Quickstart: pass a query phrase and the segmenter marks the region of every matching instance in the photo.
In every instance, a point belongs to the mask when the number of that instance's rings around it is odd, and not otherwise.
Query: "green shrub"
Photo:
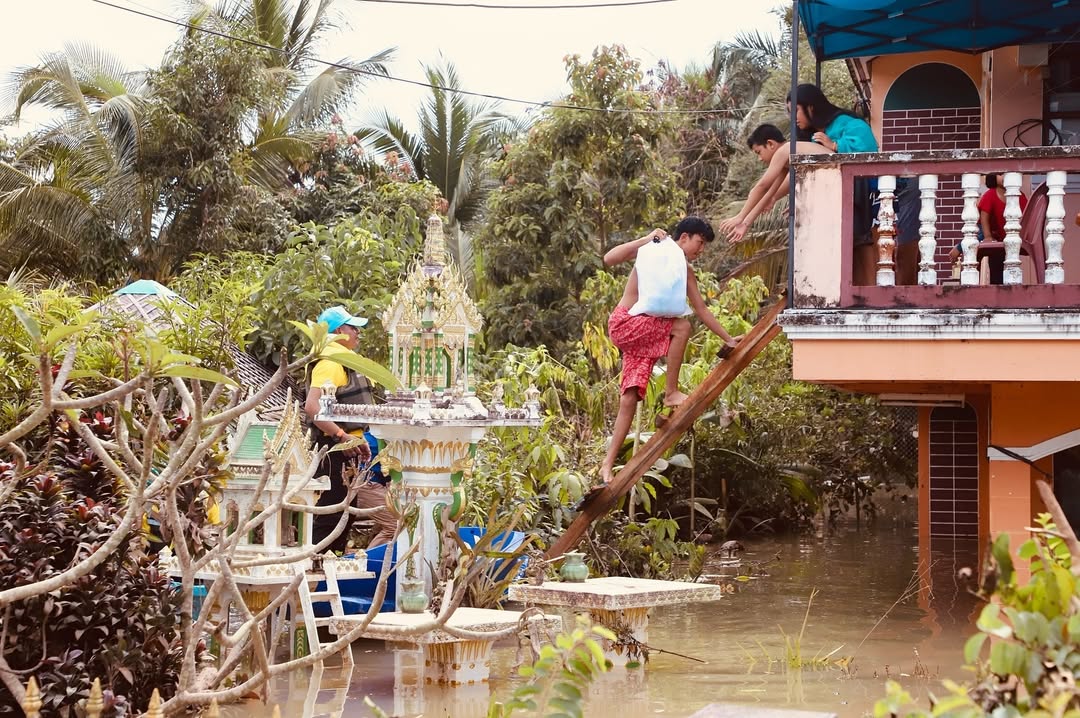
[[[1031,575],[1026,583],[1020,584],[1005,534],[993,543],[982,574],[979,593],[987,602],[977,622],[978,631],[964,644],[965,661],[977,678],[970,684],[945,683],[946,695],[931,698],[933,707],[929,712],[915,707],[910,695],[890,680],[886,697],[875,704],[874,717],[899,716],[906,718],[970,718],[986,716],[993,718],[1080,718],[1080,592],[1080,581],[1072,565],[1073,557],[1062,535],[1073,532],[1059,532],[1047,513],[1038,517],[1039,530],[1016,551],[1019,558],[1031,562]]]

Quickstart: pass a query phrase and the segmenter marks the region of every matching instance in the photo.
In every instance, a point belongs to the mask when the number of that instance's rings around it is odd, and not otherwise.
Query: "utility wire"
[[[418,5],[436,7],[495,9],[522,10],[582,9],[595,8],[624,7],[675,2],[675,0],[630,0],[626,2],[605,2],[578,4],[532,5],[515,5],[493,4],[470,2],[438,2],[431,0],[355,0],[353,1],[398,5]]]
[[[750,111],[755,108],[726,108],[711,110],[661,109],[640,110],[615,108],[590,107],[556,102],[542,102],[437,85],[430,83],[377,72],[312,56],[311,62],[378,79],[386,79],[396,82],[462,95],[524,105],[537,108],[563,109],[610,114],[669,115],[716,115]],[[195,31],[204,33],[284,55],[286,51],[271,45],[170,17],[117,4],[108,0],[91,0],[91,2],[125,12]]]

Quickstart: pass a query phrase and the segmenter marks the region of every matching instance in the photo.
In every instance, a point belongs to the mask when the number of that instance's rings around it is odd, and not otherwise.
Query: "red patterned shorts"
[[[666,355],[670,346],[671,332],[675,319],[645,315],[630,316],[626,307],[619,304],[609,317],[608,330],[611,341],[621,351],[623,364],[621,383],[621,393],[625,393],[630,387],[637,387],[639,398],[644,399],[653,366],[658,358]]]

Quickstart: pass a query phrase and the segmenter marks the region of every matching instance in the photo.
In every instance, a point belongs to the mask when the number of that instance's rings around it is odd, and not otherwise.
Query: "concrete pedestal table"
[[[385,640],[395,653],[415,651],[417,646],[423,651],[423,682],[453,685],[463,685],[487,681],[489,676],[491,647],[494,640],[474,640],[458,638],[443,630],[438,629],[414,636],[403,635],[402,629],[418,627],[435,619],[432,613],[409,614],[397,612],[383,612],[376,615],[361,634],[363,638]],[[471,608],[458,608],[447,621],[448,628],[474,632],[491,632],[502,631],[517,625],[521,614],[513,611]],[[553,634],[561,630],[561,619],[557,616],[536,616],[527,618],[530,628],[541,629]],[[330,630],[339,635],[347,632],[364,620],[364,616],[347,616],[330,621]],[[399,657],[395,654],[395,664],[400,670]]]
[[[717,585],[620,577],[590,578],[583,583],[547,582],[540,585],[515,584],[509,587],[509,599],[540,607],[567,607],[577,612],[587,612],[593,621],[611,630],[619,638],[614,642],[605,642],[605,654],[614,666],[625,666],[629,663],[642,663],[648,641],[648,623],[653,607],[702,601],[714,601],[722,598],[722,589]]]

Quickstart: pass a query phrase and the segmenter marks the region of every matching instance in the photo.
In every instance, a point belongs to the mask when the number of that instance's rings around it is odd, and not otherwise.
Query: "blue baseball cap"
[[[368,322],[367,318],[351,315],[344,306],[339,305],[325,309],[318,317],[317,321],[326,324],[329,332],[333,333],[343,325],[347,324],[359,328],[366,326]]]

